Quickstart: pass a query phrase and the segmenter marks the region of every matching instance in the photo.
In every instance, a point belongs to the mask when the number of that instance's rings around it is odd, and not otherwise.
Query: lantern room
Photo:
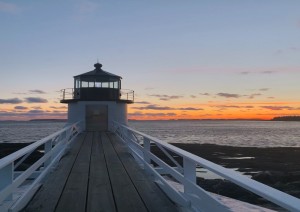
[[[94,64],[95,69],[91,71],[75,76],[74,77],[74,88],[64,89],[62,90],[62,98],[59,102],[68,104],[68,123],[73,123],[79,121],[83,121],[84,128],[88,131],[103,131],[112,129],[113,121],[117,121],[124,124],[127,124],[127,104],[130,104],[134,102],[134,92],[131,90],[127,90],[121,89],[121,77],[103,70],[100,63]]]

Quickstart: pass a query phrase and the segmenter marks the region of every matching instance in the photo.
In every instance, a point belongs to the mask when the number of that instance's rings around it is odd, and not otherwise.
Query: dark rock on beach
[[[32,143],[0,143],[0,159],[21,149],[31,144]],[[24,162],[16,169],[19,170],[25,170],[32,164],[36,161],[43,155],[40,151],[40,149],[36,149],[28,158],[24,160]]]
[[[235,169],[243,174],[248,176],[257,181],[265,184],[296,197],[300,199],[300,148],[294,147],[256,148],[258,147],[241,147],[225,146],[210,144],[189,144],[177,143],[173,145],[227,168]],[[277,210],[281,209],[258,196],[224,179],[207,179],[199,177],[196,182],[206,190],[219,194],[266,207]],[[156,148],[153,148],[153,152],[161,158],[165,158],[164,154]],[[173,157],[180,163],[183,163],[178,156]]]

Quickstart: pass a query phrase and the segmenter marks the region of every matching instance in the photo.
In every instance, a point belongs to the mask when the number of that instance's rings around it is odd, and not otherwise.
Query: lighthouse
[[[94,70],[75,76],[74,77],[74,88],[62,89],[62,98],[59,102],[68,104],[68,123],[74,123],[78,121],[83,121],[83,128],[87,131],[112,131],[113,120],[123,124],[127,124],[127,104],[132,104],[134,101],[134,91],[121,89],[121,81],[122,77],[105,71],[102,68],[102,64],[96,63],[94,66]]]

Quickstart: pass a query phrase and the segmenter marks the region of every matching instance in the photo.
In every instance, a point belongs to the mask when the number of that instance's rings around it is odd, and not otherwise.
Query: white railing
[[[1,159],[0,160],[0,211],[18,211],[26,205],[40,185],[41,181],[44,177],[54,166],[64,154],[69,145],[82,130],[82,122],[78,122],[67,126],[55,133],[48,136],[25,147]],[[26,170],[18,170],[18,168],[24,161],[32,156],[32,154],[38,152],[42,155],[31,164],[27,164]]]
[[[68,88],[64,89],[61,89],[60,92],[61,96],[61,100],[65,100],[78,99],[79,96],[74,93],[74,88]]]
[[[60,92],[61,96],[61,100],[71,100],[80,99],[80,89],[68,88],[64,89],[61,89]],[[125,89],[121,89],[120,92],[120,100],[130,101],[134,102],[134,92],[133,90]]]
[[[258,195],[290,211],[300,211],[300,199],[297,198],[258,182],[253,180],[234,171],[223,167],[197,156],[183,150],[172,145],[150,136],[133,129],[125,125],[114,122],[114,131],[127,145],[133,155],[144,167],[148,171],[153,175],[161,188],[168,194],[170,198],[178,204],[184,207],[188,206],[189,207],[196,211],[230,211],[230,209],[221,202],[215,196],[198,186],[196,182],[196,167],[203,167],[210,171],[241,187]],[[151,152],[151,147],[155,146],[160,149],[173,164],[172,166],[167,163]],[[169,179],[173,179],[178,184],[183,187],[183,191],[179,191],[177,187],[163,176],[168,176]],[[182,160],[181,164],[171,155],[174,154]]]
[[[122,100],[126,100],[134,102],[134,91],[132,90],[127,89],[123,89],[121,90],[120,91],[120,95],[121,93],[120,99]]]

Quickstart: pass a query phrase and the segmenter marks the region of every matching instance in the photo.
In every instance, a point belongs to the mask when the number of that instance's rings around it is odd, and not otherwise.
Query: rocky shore
[[[210,144],[179,144],[177,143],[173,145],[213,162],[227,168],[231,168],[248,176],[257,181],[265,184],[289,194],[300,199],[300,148],[292,147],[261,148],[251,147],[241,147],[225,146]],[[254,194],[243,189],[224,179],[206,179],[202,177],[200,172],[197,179],[197,183],[206,190],[222,195],[270,208],[270,209],[281,210],[276,206],[261,198]],[[155,148],[153,150],[159,157],[164,158],[163,153]]]

